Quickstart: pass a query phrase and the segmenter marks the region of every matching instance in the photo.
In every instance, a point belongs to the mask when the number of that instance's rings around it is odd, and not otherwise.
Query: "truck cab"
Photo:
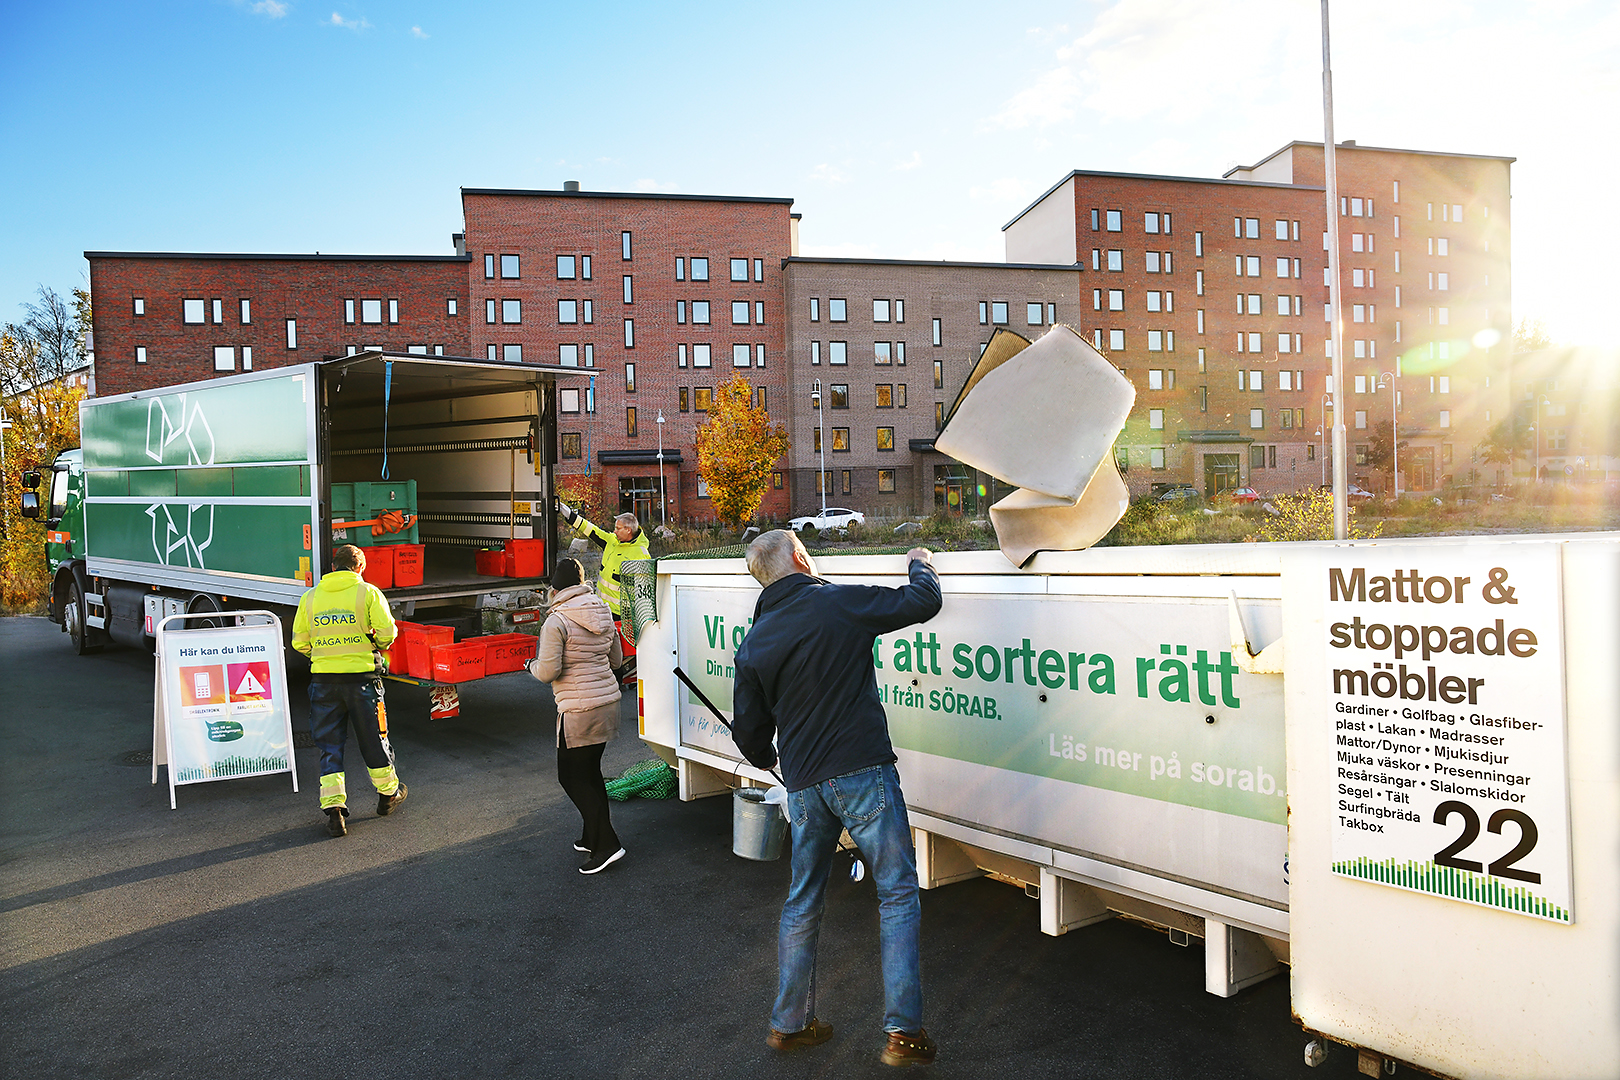
[[[25,475],[22,512],[25,517],[42,518],[47,529],[45,554],[52,581],[47,608],[49,617],[72,636],[76,649],[81,652],[94,647],[94,618],[87,624],[86,596],[91,592],[85,570],[86,546],[84,528],[85,475],[82,451],[76,448],[62,451],[46,471]]]

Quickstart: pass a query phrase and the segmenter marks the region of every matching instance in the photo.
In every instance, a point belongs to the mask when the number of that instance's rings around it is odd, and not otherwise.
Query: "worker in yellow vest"
[[[650,560],[649,541],[634,514],[626,513],[616,516],[612,534],[596,526],[566,504],[558,502],[559,512],[576,534],[587,539],[602,551],[602,563],[596,590],[611,610],[616,624],[622,621],[620,567],[625,560]]]
[[[406,798],[407,788],[398,778],[388,737],[381,673],[386,670],[381,651],[396,637],[396,626],[382,592],[361,577],[367,563],[362,549],[348,544],[333,551],[332,570],[301,597],[293,625],[293,648],[311,658],[312,675],[309,689],[312,736],[321,754],[320,801],[331,837],[345,836],[348,813],[343,759],[348,727],[351,723],[378,797],[377,814],[388,815]]]

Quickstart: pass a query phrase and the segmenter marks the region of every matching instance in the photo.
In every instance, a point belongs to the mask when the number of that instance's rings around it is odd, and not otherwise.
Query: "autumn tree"
[[[1309,488],[1300,493],[1276,496],[1268,500],[1275,513],[1269,514],[1250,538],[1251,540],[1284,542],[1291,541],[1325,540],[1334,538],[1334,508],[1332,491],[1318,488]],[[1368,539],[1378,537],[1383,524],[1376,524],[1370,529],[1358,527],[1355,522],[1356,508],[1352,506],[1349,510],[1349,539]]]
[[[0,436],[4,441],[4,469],[0,481],[0,504],[3,508],[4,534],[0,538],[0,603],[12,610],[34,610],[44,601],[49,585],[45,561],[45,531],[42,519],[24,519],[19,512],[23,473],[47,467],[61,451],[79,445],[78,406],[84,392],[60,379],[31,387],[27,392],[3,397],[6,426]],[[0,334],[0,368],[9,372],[15,364],[34,364],[37,360],[27,342],[5,332]],[[42,501],[48,498],[48,491],[40,489]]]
[[[697,429],[696,439],[700,474],[707,483],[716,514],[725,522],[737,528],[754,517],[772,478],[773,467],[791,446],[785,427],[771,422],[766,408],[753,405],[753,389],[739,373],[716,389],[706,422]]]

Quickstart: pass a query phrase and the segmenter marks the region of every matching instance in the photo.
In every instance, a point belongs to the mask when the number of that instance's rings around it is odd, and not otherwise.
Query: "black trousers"
[[[560,739],[557,754],[557,767],[559,783],[581,815],[583,823],[582,842],[595,856],[610,854],[622,846],[610,820],[609,803],[600,764],[606,744],[601,743],[569,748]]]

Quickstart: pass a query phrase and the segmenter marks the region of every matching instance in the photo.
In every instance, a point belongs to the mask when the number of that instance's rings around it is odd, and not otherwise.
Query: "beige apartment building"
[[[772,415],[785,417],[792,441],[789,467],[792,513],[814,513],[825,501],[882,517],[954,513],[977,517],[1010,488],[936,451],[932,440],[995,328],[1004,327],[1033,340],[1058,322],[1080,327],[1083,274],[1078,267],[1035,264],[796,258],[784,262],[788,401],[784,410],[772,402]]]

